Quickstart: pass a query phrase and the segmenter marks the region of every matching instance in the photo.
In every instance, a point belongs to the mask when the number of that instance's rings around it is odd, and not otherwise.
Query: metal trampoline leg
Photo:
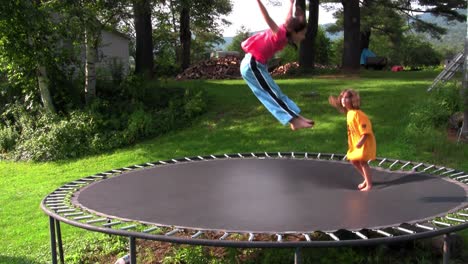
[[[450,253],[450,234],[445,234],[444,236],[443,253],[443,264],[447,264],[449,263]]]
[[[136,264],[136,250],[135,237],[129,237],[130,251],[130,264]]]
[[[297,264],[302,264],[302,248],[298,247],[295,250],[294,263]]]
[[[56,220],[55,219],[56,233],[57,240],[59,255],[60,263],[64,264],[65,263],[64,259],[64,255],[62,241],[61,230],[60,226],[60,222]]]
[[[56,243],[55,224],[55,220],[53,217],[49,217],[49,227],[51,243],[51,248],[52,264],[57,264],[57,260]]]

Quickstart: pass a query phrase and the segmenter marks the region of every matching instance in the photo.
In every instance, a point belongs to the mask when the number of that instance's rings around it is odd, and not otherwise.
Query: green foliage
[[[10,126],[8,126],[4,127],[0,125],[0,153],[6,153],[13,150],[19,137],[19,133],[16,131],[14,127]]]
[[[332,43],[330,39],[326,36],[325,30],[321,27],[319,27],[315,41],[316,46],[315,57],[315,62],[320,64],[327,65],[329,64],[331,60],[332,50]]]
[[[232,41],[226,48],[227,51],[236,51],[240,53],[242,58],[245,54],[245,53],[242,48],[241,45],[242,42],[250,36],[250,33],[248,29],[247,30],[244,26],[240,26],[242,27],[238,30],[237,30],[236,34],[233,38]]]
[[[85,236],[76,237],[75,239],[71,240],[65,244],[66,248],[63,250],[66,252],[65,257],[65,262],[73,264],[88,263],[104,263],[101,258],[104,256],[110,256],[118,254],[120,252],[125,252],[127,249],[126,245],[127,239],[124,237],[99,234],[89,234]]]
[[[206,256],[204,252],[204,248],[200,246],[195,246],[197,247],[180,247],[176,249],[173,256],[168,256],[164,258],[163,263],[164,264],[205,264],[212,263],[211,261],[210,263],[208,256]]]

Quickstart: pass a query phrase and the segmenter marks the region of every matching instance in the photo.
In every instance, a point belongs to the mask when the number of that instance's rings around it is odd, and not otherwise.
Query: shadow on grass
[[[0,255],[0,263],[17,264],[42,264],[42,262],[40,262],[24,257],[18,257],[6,256]]]

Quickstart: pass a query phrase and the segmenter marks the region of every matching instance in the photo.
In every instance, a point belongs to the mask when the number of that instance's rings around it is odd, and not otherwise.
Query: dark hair
[[[288,43],[294,47],[296,49],[298,48],[296,44],[293,41],[291,35],[292,32],[296,33],[301,31],[305,29],[307,26],[305,19],[304,13],[301,8],[297,7],[296,8],[296,15],[291,17],[286,21],[285,26],[287,31],[286,35],[288,40]]]

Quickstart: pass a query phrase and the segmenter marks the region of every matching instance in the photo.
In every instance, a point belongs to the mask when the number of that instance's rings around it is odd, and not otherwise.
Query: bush
[[[15,128],[10,126],[2,127],[0,125],[0,153],[6,153],[14,149],[14,148],[19,137],[19,133],[14,129]]]

